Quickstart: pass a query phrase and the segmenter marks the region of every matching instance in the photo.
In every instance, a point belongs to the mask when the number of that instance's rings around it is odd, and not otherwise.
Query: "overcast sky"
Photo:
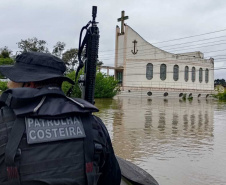
[[[131,0],[53,0],[0,0],[0,48],[6,46],[10,49],[15,52],[19,50],[16,43],[23,39],[37,37],[38,39],[47,41],[49,50],[59,41],[65,42],[67,49],[78,47],[79,33],[81,29],[91,18],[92,5],[98,6],[97,22],[99,22],[100,36],[99,59],[103,61],[105,65],[114,66],[115,31],[116,25],[121,25],[116,21],[121,15],[121,11],[124,10],[126,15],[130,18],[125,22],[141,35],[144,39],[158,47],[167,51],[175,53],[181,53],[193,51],[200,51],[204,53],[205,58],[215,57],[215,69],[226,67],[226,0]],[[226,78],[226,69],[221,70],[215,70],[215,78]],[[168,42],[158,43],[160,42],[202,34],[211,32],[215,33]]]

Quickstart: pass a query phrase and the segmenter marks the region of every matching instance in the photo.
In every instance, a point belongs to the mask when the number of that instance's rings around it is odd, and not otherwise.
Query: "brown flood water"
[[[113,99],[96,99],[96,106],[100,109],[100,113],[96,113],[104,122],[111,136],[115,152],[119,156],[134,163],[148,172],[162,185],[226,185],[226,103],[219,103],[215,101],[202,99],[200,100],[194,99],[192,102],[175,99],[167,99],[169,100],[160,99],[134,98],[121,97]]]

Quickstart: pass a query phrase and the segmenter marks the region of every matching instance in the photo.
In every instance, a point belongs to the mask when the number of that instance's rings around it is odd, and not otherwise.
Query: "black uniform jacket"
[[[1,98],[5,103],[7,105],[12,108],[16,116],[20,116],[32,114],[33,116],[38,115],[46,116],[69,115],[76,112],[76,114],[90,112],[95,112],[99,111],[95,106],[81,99],[76,98],[72,98],[66,97],[60,88],[56,87],[52,87],[48,86],[43,88],[38,89],[30,88],[22,88],[10,89],[6,91],[2,94]],[[121,172],[116,158],[113,150],[111,142],[110,137],[106,128],[100,118],[94,116],[95,120],[96,120],[96,124],[100,129],[104,130],[104,134],[106,138],[108,146],[108,152],[105,157],[104,167],[103,165],[101,169],[102,173],[99,179],[98,185],[119,185],[121,180]]]

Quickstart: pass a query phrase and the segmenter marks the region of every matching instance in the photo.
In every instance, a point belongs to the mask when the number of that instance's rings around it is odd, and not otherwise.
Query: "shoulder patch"
[[[28,144],[31,144],[49,142],[63,140],[80,138],[84,138],[86,137],[83,126],[79,117],[70,117],[59,119],[43,119],[31,117],[26,117],[25,120],[26,127],[27,139]]]

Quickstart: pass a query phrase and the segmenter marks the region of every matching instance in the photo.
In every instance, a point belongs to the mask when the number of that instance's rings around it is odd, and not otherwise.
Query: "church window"
[[[173,72],[173,78],[176,82],[179,78],[179,66],[178,65],[174,65]]]
[[[185,68],[185,74],[184,78],[187,83],[189,76],[189,67],[187,65]]]
[[[208,83],[209,79],[209,70],[207,68],[205,71],[205,82]]]
[[[201,83],[203,80],[203,69],[201,67],[199,70],[199,82]]]
[[[119,83],[123,83],[122,82],[123,75],[122,72],[117,72],[117,79]]]
[[[167,68],[165,64],[161,64],[160,69],[160,78],[161,80],[165,80],[166,78],[166,72]]]
[[[192,67],[192,82],[195,82],[195,78],[196,74],[195,75],[196,71],[195,67]]]
[[[146,77],[149,81],[150,80],[153,78],[153,64],[152,63],[148,63],[146,67]]]

